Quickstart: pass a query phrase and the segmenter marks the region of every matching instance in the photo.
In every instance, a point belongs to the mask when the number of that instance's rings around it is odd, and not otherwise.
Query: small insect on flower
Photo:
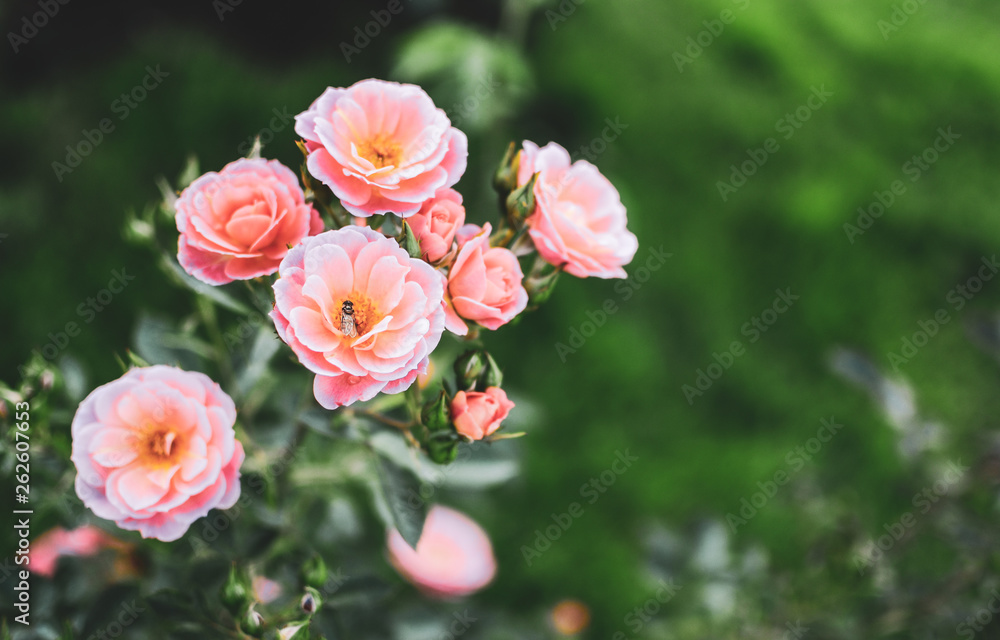
[[[357,333],[355,323],[353,302],[349,300],[345,300],[342,305],[341,324],[341,332],[347,337],[356,337]]]

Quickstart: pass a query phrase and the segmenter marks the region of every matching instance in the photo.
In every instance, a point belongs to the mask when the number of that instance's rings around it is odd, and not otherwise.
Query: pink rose
[[[233,506],[240,495],[239,470],[244,458],[244,449],[233,433],[236,413],[233,401],[206,375],[163,365],[132,369],[119,379],[95,389],[81,403],[72,422],[72,459],[77,469],[76,491],[83,503],[99,517],[115,521],[119,527],[168,542],[180,538],[193,522],[215,508],[225,509]]]
[[[491,248],[489,244],[491,227],[488,222],[479,233],[462,244],[457,257],[448,274],[448,298],[450,302],[447,310],[446,325],[449,330],[458,335],[466,335],[469,330],[462,318],[473,321],[493,331],[505,324],[527,307],[528,295],[522,283],[523,274],[516,256],[510,250],[500,247]]]
[[[466,242],[467,242],[482,232],[482,227],[474,224],[464,224],[456,232],[455,238],[460,249]]]
[[[318,213],[304,201],[304,195],[296,176],[291,170],[274,160],[254,159],[240,159],[229,164],[218,173],[209,172],[196,179],[182,193],[176,202],[176,224],[180,234],[178,256],[179,263],[189,274],[209,284],[217,285],[273,274],[290,246],[298,244],[304,237],[322,232],[323,224]]]
[[[426,519],[421,537],[414,551],[396,530],[389,531],[387,541],[389,558],[395,569],[407,580],[432,597],[450,599],[467,596],[483,588],[491,582],[496,572],[496,563],[489,538],[478,524],[460,512],[435,504],[431,509]]]
[[[638,247],[637,237],[626,229],[627,215],[616,188],[590,163],[582,159],[571,164],[569,153],[561,146],[553,142],[540,149],[533,142],[525,141],[520,157],[518,180],[519,185],[525,185],[534,173],[539,173],[534,189],[537,210],[526,219],[530,235],[541,257],[550,263],[577,277],[625,278],[627,274],[622,267],[632,261]]]
[[[459,391],[452,400],[450,410],[452,420],[458,433],[472,440],[479,440],[491,435],[500,428],[502,421],[507,418],[510,411],[515,405],[507,397],[506,393],[498,387],[489,387],[483,392],[473,392]]]
[[[437,191],[434,197],[424,203],[418,213],[408,218],[407,221],[419,243],[423,258],[429,262],[436,262],[448,254],[452,247],[458,229],[463,225],[465,218],[465,210],[462,204],[462,195],[450,188],[444,188]]]
[[[313,393],[324,408],[332,409],[361,400],[369,400],[380,392],[390,394],[406,390],[427,367],[428,356],[439,342],[444,327],[443,278],[425,261],[412,258],[393,240],[372,229],[352,226],[310,237],[288,254],[279,267],[280,278],[274,285],[276,304],[271,314],[280,337],[292,348],[304,366],[316,374]]]
[[[262,604],[267,604],[274,601],[281,596],[283,590],[281,584],[262,576],[255,576],[252,580],[251,586],[255,599]]]
[[[466,135],[452,126],[444,111],[436,107],[430,97],[418,86],[368,79],[346,88],[329,88],[304,112],[296,116],[295,131],[305,140],[308,153],[307,166],[311,174],[330,188],[350,213],[364,217],[389,211],[403,217],[417,213],[425,201],[433,197],[438,189],[454,185],[465,171],[468,153]]]
[[[124,544],[95,526],[85,525],[69,531],[59,526],[49,530],[32,542],[28,563],[28,567],[32,573],[48,577],[55,575],[58,558],[66,556],[91,556],[106,548],[123,548]]]

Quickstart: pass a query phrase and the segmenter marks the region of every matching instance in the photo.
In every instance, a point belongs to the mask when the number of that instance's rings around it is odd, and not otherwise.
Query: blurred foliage
[[[672,255],[644,281],[584,283],[564,278],[544,314],[533,314],[486,345],[504,361],[506,384],[535,402],[515,396],[528,438],[506,445],[523,455],[523,473],[500,490],[448,497],[483,523],[493,538],[501,568],[496,584],[467,605],[481,617],[472,632],[488,638],[545,637],[545,609],[565,597],[577,597],[593,610],[590,637],[780,637],[800,620],[814,638],[946,637],[989,602],[997,578],[995,534],[980,542],[997,524],[995,445],[1000,376],[989,342],[1000,290],[990,281],[958,310],[949,298],[1000,245],[997,187],[1000,7],[984,0],[922,4],[897,30],[882,34],[898,2],[823,2],[593,0],[540,3],[526,22],[527,4],[512,2],[500,20],[507,44],[490,45],[492,23],[469,29],[438,23],[391,28],[349,66],[336,46],[367,18],[357,13],[316,53],[279,65],[252,51],[238,55],[204,28],[147,30],[112,57],[51,72],[2,96],[0,139],[7,151],[0,192],[0,253],[5,275],[0,353],[5,381],[15,384],[15,369],[70,321],[83,322],[76,309],[123,266],[137,278],[61,355],[67,393],[79,395],[119,374],[111,352],[125,353],[143,310],[151,319],[195,312],[144,251],[119,241],[125,210],[156,198],[155,175],[178,175],[193,151],[205,169],[222,167],[279,113],[298,114],[326,85],[344,86],[369,75],[422,82],[443,109],[461,103],[490,66],[505,85],[466,121],[472,156],[461,189],[473,222],[495,209],[488,176],[509,140],[559,141],[577,157],[584,146],[621,193],[642,246],[630,272],[637,275],[655,247]],[[845,344],[919,400],[919,413],[938,425],[934,455],[971,466],[966,483],[871,571],[861,574],[852,562],[855,553],[913,507],[913,496],[935,480],[933,467],[901,454],[892,411],[867,399],[830,366],[830,353]],[[72,173],[57,182],[50,165],[110,113],[111,102],[158,62],[171,75]],[[845,428],[735,534],[725,521],[832,415]],[[334,561],[350,562],[355,544],[380,545],[382,535],[369,514],[355,522],[337,502],[315,508]],[[455,609],[395,591],[407,615],[395,637],[435,637]],[[585,503],[584,514],[528,567],[521,551],[574,502]],[[902,167],[949,126],[962,137],[915,183]],[[716,186],[773,137],[781,147],[725,202]],[[844,230],[898,179],[907,191],[852,244]],[[746,350],[692,405],[682,392],[737,340]],[[580,491],[627,449],[640,459],[591,506]],[[801,298],[754,342],[742,330],[786,287]],[[637,632],[627,618],[669,575],[683,587]],[[896,372],[888,360],[941,308],[951,319]],[[805,103],[816,86],[834,94],[787,140],[778,122]],[[563,360],[557,350],[608,301],[619,310]],[[726,10],[735,18],[679,71],[675,59]],[[263,151],[293,166],[298,159],[289,122]],[[79,523],[81,506],[74,499],[38,524]],[[226,562],[201,565],[204,584],[222,583]],[[625,125],[612,141],[596,145],[609,121]],[[40,610],[58,596],[43,582],[37,594]],[[70,415],[52,413],[52,431],[66,428]],[[87,575],[86,561],[70,562],[64,571]],[[239,318],[226,312],[221,321],[238,329]],[[94,605],[87,589],[68,594]],[[384,565],[380,577],[398,584]]]

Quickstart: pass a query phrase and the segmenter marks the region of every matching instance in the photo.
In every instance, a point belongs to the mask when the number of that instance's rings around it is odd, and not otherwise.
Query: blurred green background
[[[156,176],[175,179],[192,153],[208,171],[245,154],[248,139],[305,108],[324,88],[376,77],[420,83],[470,137],[470,167],[459,185],[473,222],[496,215],[489,175],[509,140],[559,141],[578,158],[583,145],[619,190],[640,245],[631,275],[656,251],[672,254],[643,283],[563,279],[548,306],[485,340],[505,368],[507,385],[523,407],[523,474],[482,503],[461,504],[491,532],[501,569],[496,583],[479,598],[503,610],[540,616],[561,598],[579,598],[594,615],[588,637],[634,636],[626,616],[650,597],[679,545],[728,585],[737,571],[708,537],[722,525],[730,552],[766,556],[768,577],[748,596],[724,597],[694,577],[641,634],[690,632],[711,638],[711,619],[763,624],[779,637],[785,621],[826,618],[813,637],[834,637],[895,611],[892,598],[854,568],[848,550],[898,519],[927,480],[914,458],[899,454],[897,422],[829,366],[838,347],[855,349],[913,393],[919,411],[941,425],[933,451],[943,459],[974,463],[991,450],[1000,403],[1000,371],[988,345],[1000,303],[1000,281],[989,281],[958,310],[949,294],[1000,248],[1000,58],[1000,5],[980,0],[949,2],[602,0],[480,2],[401,0],[405,9],[347,61],[342,49],[385,3],[313,6],[243,1],[218,17],[220,2],[180,3],[166,9],[69,3],[15,53],[9,45],[0,64],[0,259],[3,276],[0,353],[3,379],[14,384],[18,366],[78,316],[77,307],[123,268],[136,279],[62,351],[83,364],[91,387],[120,375],[112,353],[124,353],[141,310],[169,315],[189,304],[187,294],[166,280],[146,251],[122,240],[125,212],[157,199]],[[977,574],[945,610],[917,605],[979,556],[930,527],[913,543],[917,559],[893,578],[907,607],[880,630],[903,637],[927,616],[947,632],[986,601],[987,574]],[[831,416],[844,428],[735,534],[725,520],[778,471],[790,469],[785,454],[807,442]],[[529,566],[522,550],[572,502],[584,503],[584,514]],[[581,498],[580,488],[626,450],[639,458],[593,505]],[[115,126],[74,171],[58,178],[52,167],[105,117]],[[889,358],[941,308],[950,320],[895,373]],[[142,80],[148,64],[170,74],[122,120],[112,103]],[[736,340],[745,349],[692,403],[684,392]],[[719,186],[771,139],[779,146],[740,188],[721,197]],[[800,296],[757,340],[746,326],[772,306],[778,289]],[[984,492],[972,510],[996,528],[996,480],[979,474],[970,483]],[[264,148],[264,155],[299,166],[290,120]],[[619,310],[580,345],[570,339],[610,298]],[[6,35],[39,8],[28,1],[7,3],[0,14]],[[914,162],[948,128],[960,136],[914,177]],[[858,220],[897,179],[905,189],[880,217]],[[868,370],[868,387],[887,405],[884,382]],[[821,88],[830,94],[818,108],[810,96]],[[624,126],[598,144],[610,121]]]

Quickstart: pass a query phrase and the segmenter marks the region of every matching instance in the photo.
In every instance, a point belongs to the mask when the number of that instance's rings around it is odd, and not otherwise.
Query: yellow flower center
[[[402,149],[398,143],[384,134],[379,134],[374,138],[366,142],[361,144],[358,148],[359,155],[372,163],[375,167],[380,169],[389,166],[399,166],[399,162],[402,154]]]
[[[180,448],[177,440],[177,435],[174,431],[157,426],[153,426],[148,430],[143,439],[140,448],[140,455],[149,466],[159,466],[172,464]]]

